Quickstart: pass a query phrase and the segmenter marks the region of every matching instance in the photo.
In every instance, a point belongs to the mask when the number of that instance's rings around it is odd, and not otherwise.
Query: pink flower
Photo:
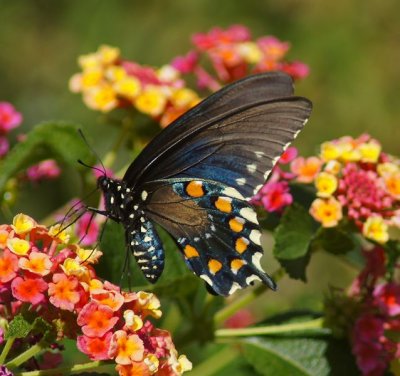
[[[258,39],[257,43],[266,56],[266,58],[276,61],[281,60],[288,51],[291,45],[287,42],[282,42],[275,37],[271,36],[266,36]]]
[[[319,172],[322,166],[322,162],[319,158],[315,157],[303,158],[305,157],[298,157],[291,162],[291,171],[297,175],[297,181],[304,183],[311,183]]]
[[[338,194],[338,198],[343,206],[347,206],[348,212],[348,216],[355,221],[358,226],[362,227],[364,221],[373,214],[384,216],[387,209],[392,207],[394,200],[386,191],[378,175],[375,171],[363,169],[354,163],[349,163],[342,169],[343,177],[339,180]],[[389,210],[388,215],[391,214]]]
[[[298,151],[296,147],[288,147],[285,151],[281,156],[278,162],[278,163],[283,164],[287,164],[294,160],[297,156],[298,155]]]
[[[56,161],[52,159],[48,159],[30,167],[26,171],[26,175],[28,180],[37,182],[41,180],[50,179],[55,179],[60,175],[61,171]]]
[[[87,212],[77,221],[76,228],[76,233],[80,240],[82,238],[81,244],[84,246],[96,243],[99,233],[99,224],[96,220],[92,218],[92,213]]]
[[[44,300],[44,296],[43,292],[47,289],[48,285],[43,279],[39,278],[26,278],[16,277],[12,282],[11,287],[14,298],[23,302],[28,302],[34,305],[39,303]]]
[[[78,280],[74,277],[68,277],[62,273],[58,273],[53,275],[53,283],[49,283],[48,293],[50,302],[55,306],[65,310],[72,311],[80,299],[80,295],[78,291]]]
[[[138,362],[142,360],[144,355],[144,346],[143,342],[138,335],[134,334],[128,335],[124,330],[118,330],[113,334],[112,338],[109,352],[109,356],[115,358],[115,363],[123,365],[128,365],[134,362]]]
[[[282,209],[286,206],[292,204],[293,198],[290,193],[288,183],[284,181],[279,182],[269,182],[264,185],[256,195],[253,200],[254,204],[263,205],[266,210],[270,212],[278,211]]]
[[[400,285],[393,283],[388,283],[384,284],[381,284],[375,287],[373,295],[375,299],[375,303],[381,308],[383,312],[387,313],[390,316],[395,316],[400,314]]]
[[[107,306],[100,305],[94,302],[90,302],[84,306],[78,316],[77,321],[78,325],[82,327],[82,331],[84,335],[91,337],[101,337],[107,332],[111,330],[118,321],[118,317],[113,317],[113,313],[112,309]]]
[[[110,346],[112,335],[112,331],[105,333],[105,335],[101,337],[97,337],[93,338],[85,336],[79,336],[77,339],[77,346],[80,351],[86,354],[93,360],[105,360],[110,359],[108,353]]]
[[[12,130],[20,125],[22,121],[22,117],[21,113],[17,112],[12,104],[5,102],[0,102],[0,134],[6,134]]]
[[[189,51],[185,56],[179,56],[174,59],[171,63],[171,65],[181,73],[183,74],[187,74],[193,72],[198,62],[199,57],[198,56],[197,52],[193,51]]]
[[[281,67],[282,71],[288,74],[295,80],[302,79],[308,76],[310,71],[308,65],[298,61],[294,61],[296,62],[287,63],[283,63]]]

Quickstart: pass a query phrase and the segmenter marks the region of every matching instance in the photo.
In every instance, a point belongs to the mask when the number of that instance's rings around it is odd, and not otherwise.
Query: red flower
[[[19,126],[22,121],[22,117],[21,113],[17,112],[12,104],[11,104],[7,102],[0,102],[0,134],[6,134],[9,132],[13,129]]]
[[[44,295],[43,292],[47,290],[48,285],[43,279],[39,278],[26,278],[16,277],[12,282],[11,287],[14,298],[23,302],[28,302],[34,305],[41,303],[44,299]]]
[[[108,353],[110,346],[112,335],[112,331],[105,333],[105,335],[101,337],[96,337],[92,338],[84,335],[77,338],[77,346],[80,351],[86,354],[93,360],[105,360],[110,359]]]

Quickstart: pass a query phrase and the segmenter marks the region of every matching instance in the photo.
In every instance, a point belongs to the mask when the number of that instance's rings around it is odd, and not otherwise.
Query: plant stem
[[[6,363],[6,367],[9,368],[13,368],[17,367],[37,354],[41,351],[42,351],[43,347],[41,343],[40,342],[36,344],[10,361]]]
[[[115,363],[106,363],[97,361],[95,362],[91,362],[83,364],[80,364],[69,367],[61,367],[52,369],[23,372],[18,373],[14,372],[14,376],[35,376],[58,375],[70,375],[87,371],[90,371],[100,373],[112,374],[115,369]]]
[[[195,366],[194,370],[188,373],[188,376],[207,376],[212,375],[233,361],[237,358],[237,352],[231,346],[226,346],[221,350],[214,355],[208,358],[203,362]]]
[[[266,285],[259,285],[259,286],[243,295],[238,299],[229,304],[216,313],[214,320],[215,325],[217,326],[221,324],[228,318],[242,308],[246,306],[252,302],[258,297],[266,291],[268,291]],[[282,278],[285,274],[283,268],[280,268],[274,272],[272,277],[276,281]]]
[[[259,335],[278,334],[289,333],[297,331],[304,331],[312,329],[318,329],[323,328],[323,318],[320,318],[308,321],[292,323],[280,325],[276,325],[255,327],[248,328],[230,329],[220,329],[216,330],[215,335],[217,338],[224,337],[252,336]]]
[[[9,338],[6,343],[0,356],[0,365],[5,363],[5,361],[9,352],[10,351],[13,344],[15,340],[15,338]]]

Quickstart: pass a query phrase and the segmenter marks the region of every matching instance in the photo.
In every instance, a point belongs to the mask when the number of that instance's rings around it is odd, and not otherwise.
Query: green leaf
[[[304,208],[298,204],[294,204],[288,207],[287,207],[281,219],[281,222],[276,229],[274,234],[275,240],[274,253],[275,257],[281,260],[294,260],[305,256],[309,249],[310,243],[314,234],[314,222],[312,218]]]
[[[249,338],[242,341],[245,359],[262,375],[320,376],[330,375],[330,376],[347,374],[347,376],[358,375],[359,373],[356,367],[349,346],[343,341],[335,340],[328,338],[270,338],[266,339],[256,338]]]
[[[324,340],[316,339],[273,339],[275,338],[267,339],[252,338],[245,341],[244,350],[244,355],[248,362],[253,365],[255,369],[263,375],[280,375],[303,376],[321,376],[328,375],[329,371],[328,362],[323,356],[327,346]]]
[[[60,122],[50,122],[38,125],[29,133],[24,141],[15,145],[0,164],[0,191],[4,190],[5,185],[9,178],[13,177],[19,171],[44,159],[51,158],[55,158],[67,164],[81,168],[77,163],[77,159],[82,159],[86,161],[92,160],[91,151],[83,141],[77,131],[79,127],[75,124]]]
[[[328,252],[337,255],[344,254],[350,252],[357,246],[352,236],[348,233],[340,229],[336,228],[322,228],[318,233],[318,235],[315,239],[316,244],[319,245]]]
[[[32,329],[32,324],[25,319],[21,314],[18,314],[9,324],[9,326],[5,337],[6,339],[13,338],[23,338],[27,336],[30,332]]]

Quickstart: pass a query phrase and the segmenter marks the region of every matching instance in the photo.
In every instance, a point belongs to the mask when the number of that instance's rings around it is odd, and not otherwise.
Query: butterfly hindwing
[[[259,279],[274,289],[274,283],[261,267],[260,262],[262,251],[260,240],[261,234],[255,212],[239,192],[235,189],[214,181],[195,179],[171,179],[154,182],[146,185],[147,197],[144,208],[146,215],[166,229],[176,241],[190,269],[207,283],[211,289],[220,295],[229,295],[237,289],[244,287]]]

